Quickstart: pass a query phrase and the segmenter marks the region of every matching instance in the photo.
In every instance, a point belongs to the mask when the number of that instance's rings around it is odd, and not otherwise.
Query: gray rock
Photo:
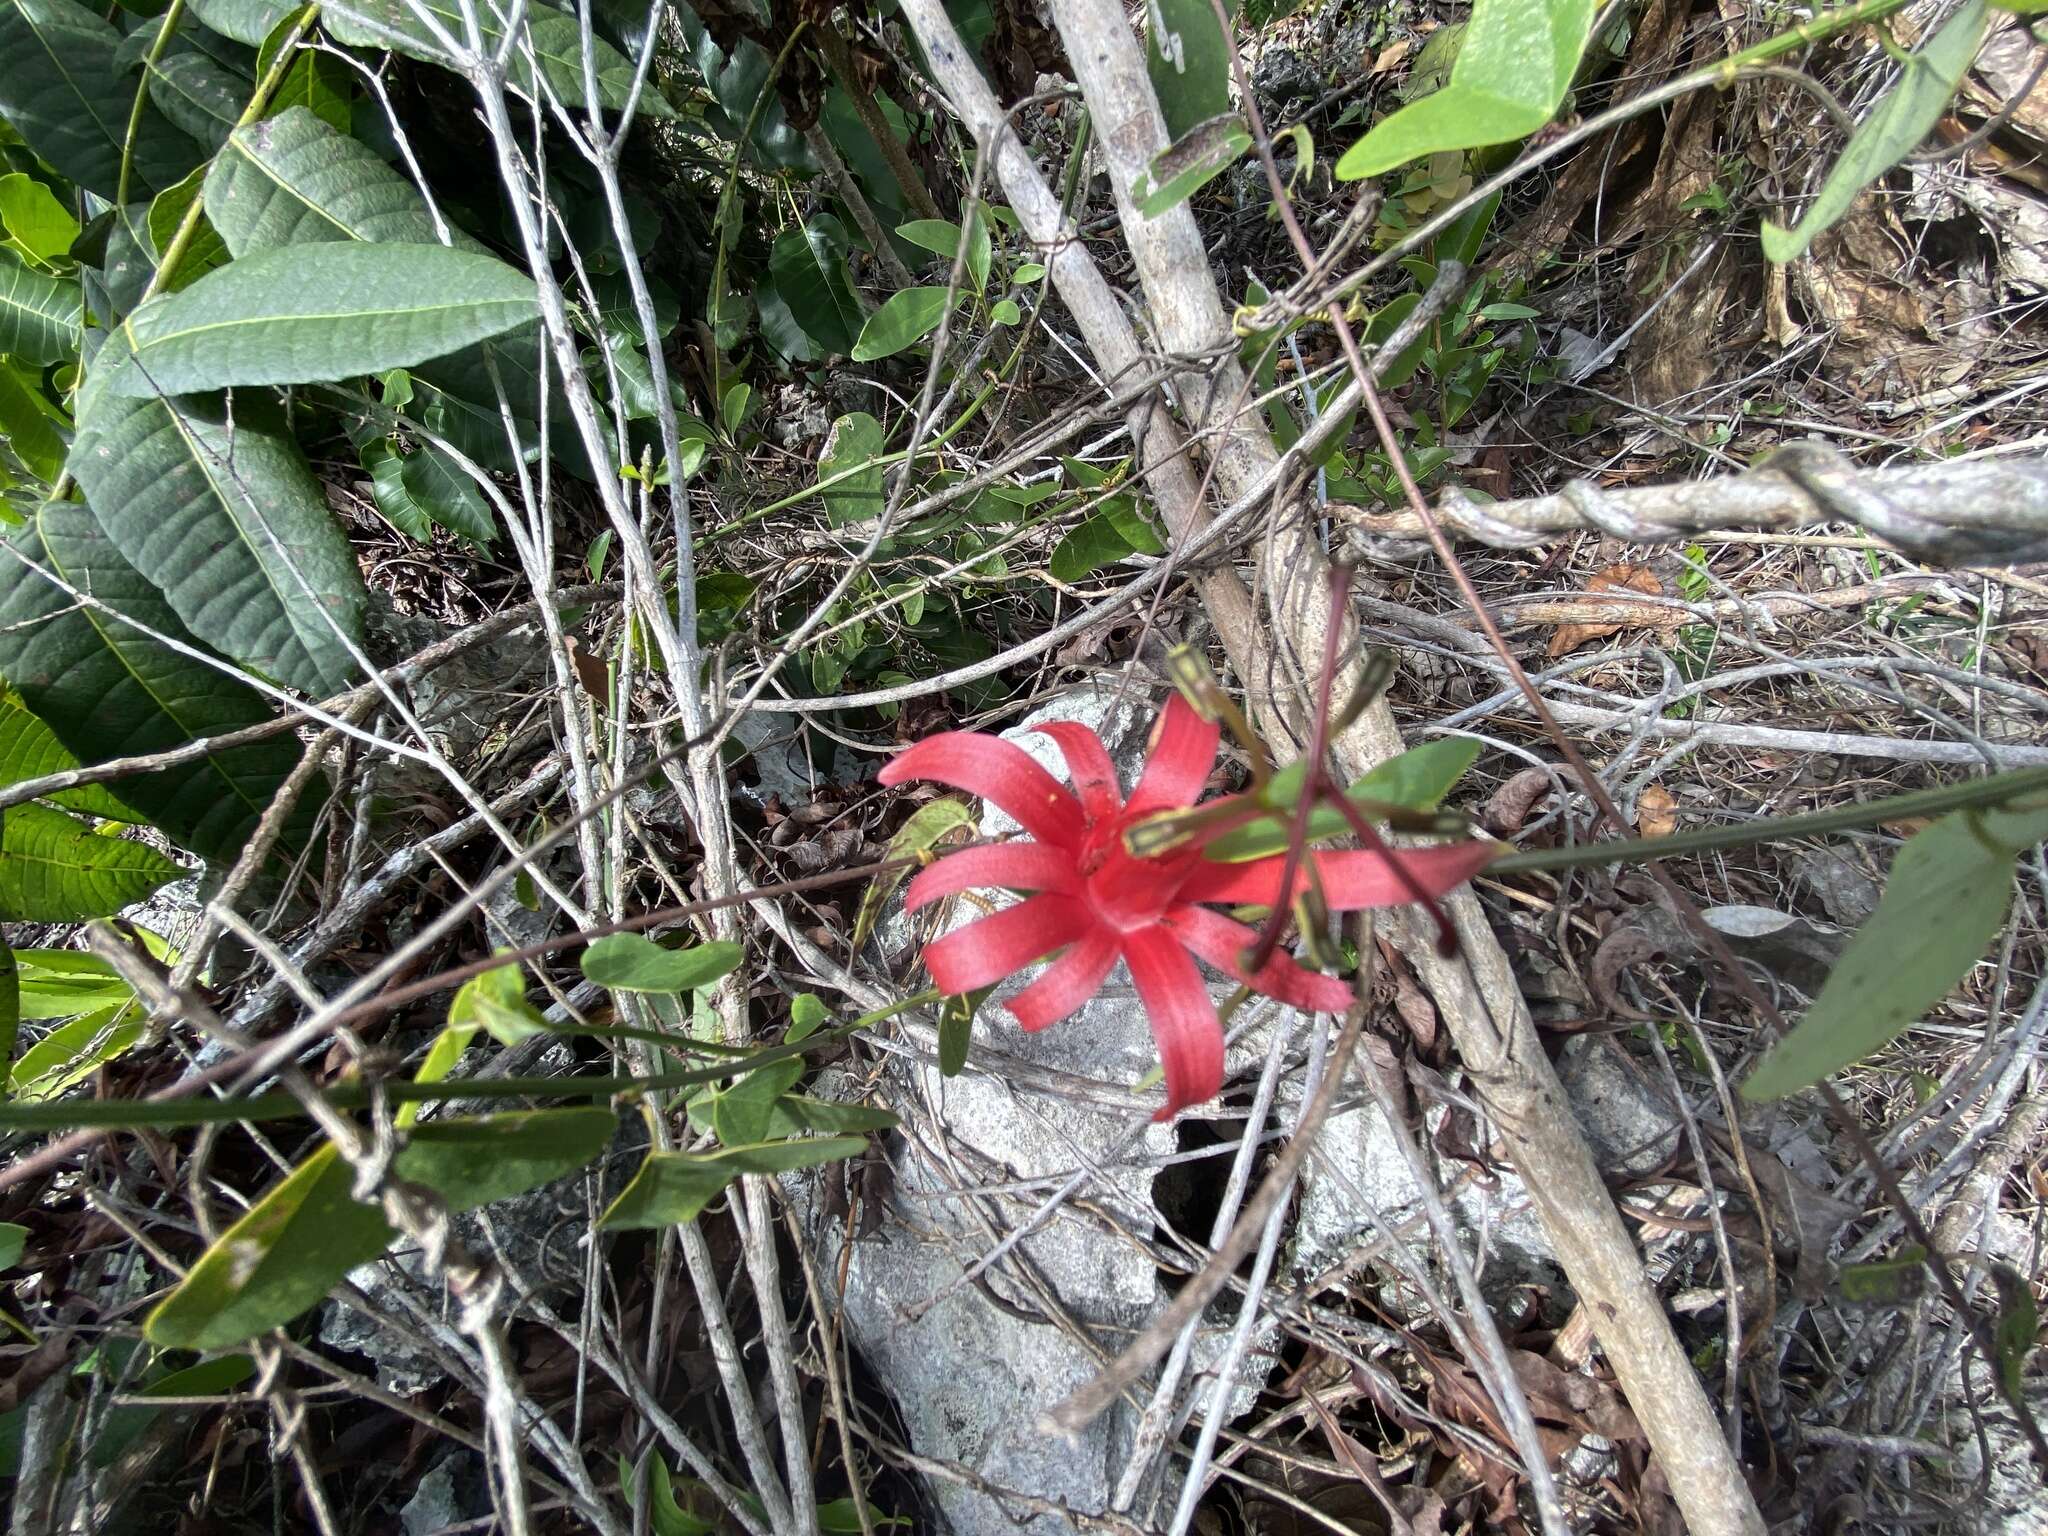
[[[464,1450],[445,1455],[420,1479],[413,1494],[400,1511],[400,1526],[404,1536],[432,1536],[445,1529],[492,1513],[486,1469],[475,1453]]]

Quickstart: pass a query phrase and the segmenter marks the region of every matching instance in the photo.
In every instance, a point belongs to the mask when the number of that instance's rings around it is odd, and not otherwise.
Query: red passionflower
[[[948,732],[925,739],[894,758],[878,775],[884,786],[925,778],[977,796],[1007,812],[1032,839],[963,849],[918,872],[906,895],[909,911],[979,886],[1031,893],[1021,902],[968,924],[924,947],[924,964],[941,991],[958,995],[991,985],[1056,950],[1063,951],[1047,970],[1008,1001],[1009,1010],[1027,1031],[1042,1030],[1076,1012],[1096,993],[1120,957],[1128,967],[1161,1055],[1169,1099],[1160,1119],[1220,1092],[1224,1069],[1224,1032],[1195,956],[1256,991],[1305,1011],[1342,1012],[1353,998],[1350,986],[1275,952],[1255,975],[1244,975],[1241,958],[1257,939],[1253,929],[1203,904],[1279,905],[1282,855],[1231,864],[1204,859],[1199,838],[1158,856],[1137,857],[1126,847],[1125,832],[1149,818],[1195,806],[1215,761],[1221,731],[1175,694],[1160,717],[1143,775],[1128,799],[1122,795],[1108,752],[1093,729],[1059,721],[1038,728],[1057,743],[1070,770],[1072,793],[1014,743],[976,733]],[[1401,852],[1405,875],[1377,850],[1310,853],[1328,909],[1346,911],[1404,903],[1419,890],[1434,898],[1461,883],[1494,857],[1495,845],[1481,841]],[[1298,871],[1290,901],[1308,885],[1306,869]]]

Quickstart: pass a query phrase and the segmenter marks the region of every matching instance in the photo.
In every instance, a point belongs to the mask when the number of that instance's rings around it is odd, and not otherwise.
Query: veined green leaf
[[[1910,838],[1897,856],[1880,905],[1850,943],[1806,1015],[1768,1051],[1741,1087],[1743,1096],[1753,1101],[1776,1099],[1810,1085],[1881,1048],[1939,1002],[1982,957],[2003,924],[2010,904],[2013,863],[2021,848],[2048,834],[2048,821],[2040,811],[2000,813],[1957,811],[1942,817]]]
[[[89,823],[58,810],[31,803],[9,808],[0,819],[0,921],[71,922],[116,914],[184,873],[179,866],[149,846],[120,837],[99,835]]]
[[[605,936],[592,942],[583,953],[580,966],[587,980],[608,988],[643,993],[672,994],[710,986],[737,968],[744,957],[740,945],[725,940],[674,950],[668,949],[639,934],[625,933]]]
[[[117,192],[122,149],[137,83],[135,75],[117,64],[120,34],[106,21],[76,0],[0,0],[0,113],[38,155],[67,178],[109,199]],[[151,109],[144,112],[133,167],[137,186],[144,192],[171,185],[200,161],[201,148]]]
[[[67,435],[41,401],[40,381],[30,382],[6,360],[0,357],[0,436],[25,468],[45,485],[53,484],[60,476],[68,449]]]
[[[204,395],[126,397],[100,385],[106,374],[123,367],[118,357],[104,358],[81,396],[79,428],[68,464],[101,525],[113,536],[126,560],[159,588],[186,628],[239,663],[319,698],[351,685],[357,674],[348,644],[360,639],[364,591],[352,553],[279,410],[254,392],[229,402]]]
[[[148,97],[173,125],[212,151],[219,149],[239,118],[248,89],[245,83],[200,52],[185,52],[162,57],[147,72]]]
[[[169,649],[101,608],[84,606],[28,568],[9,558],[0,569],[0,672],[70,754],[89,761],[161,751],[273,718],[264,698],[228,673]],[[120,797],[183,846],[214,860],[233,860],[300,754],[298,743],[289,736],[215,752],[193,762],[121,780]],[[196,644],[154,586],[123,560],[84,506],[51,503],[12,538],[17,550],[99,601],[176,640]],[[302,849],[322,796],[313,792],[288,821],[281,842],[289,850]]]
[[[338,131],[347,132],[351,125],[351,100],[352,78],[350,70],[334,53],[323,49],[307,48],[299,50],[272,100],[267,116],[276,116],[287,110],[306,110]]]
[[[17,694],[0,691],[0,784],[10,785],[79,767],[79,760],[61,742],[47,724],[27,708]],[[93,784],[59,792],[46,798],[55,803],[92,816],[132,823],[147,821],[147,817],[122,803],[105,785]]]
[[[44,263],[65,256],[80,230],[76,221],[48,187],[20,171],[0,176],[0,228],[21,253]]]
[[[1411,103],[1377,124],[1339,159],[1334,174],[1345,181],[1372,176],[1428,155],[1507,142],[1532,134],[1549,122],[1564,99],[1590,35],[1596,7],[1594,0],[1477,0],[1445,88]]]
[[[1227,170],[1252,146],[1252,138],[1237,115],[1228,113],[1194,124],[1152,160],[1131,189],[1131,196],[1145,219],[1156,218],[1185,202],[1210,181]]]
[[[293,0],[188,0],[189,7],[206,27],[223,36],[245,44],[252,48],[260,47],[284,19],[301,7]]]
[[[293,107],[234,131],[206,174],[205,195],[208,217],[236,258],[261,250],[292,245],[353,240],[389,244],[440,244],[431,214],[416,188],[362,143],[334,129],[305,107]],[[450,227],[458,247],[481,251],[480,245]]]
[[[854,362],[865,362],[891,356],[913,345],[937,329],[945,314],[948,292],[944,286],[921,286],[897,291],[867,319],[851,354]]]
[[[126,1006],[99,1010],[52,1029],[14,1061],[9,1080],[10,1096],[20,1104],[41,1104],[56,1099],[134,1046],[143,1037],[146,1021],[140,1008]],[[11,821],[16,813],[9,811],[6,819]]]
[[[1899,80],[1856,131],[1813,202],[1795,228],[1788,230],[1766,220],[1761,229],[1765,257],[1776,264],[1791,261],[1804,252],[1815,238],[1842,217],[1860,193],[1914,150],[1934,127],[1976,55],[1986,19],[1985,0],[1969,0],[1920,49],[1906,60]]]
[[[883,466],[875,462],[884,453],[885,441],[880,423],[866,412],[853,412],[835,419],[820,452],[819,482],[837,481],[821,493],[830,526],[838,527],[879,517],[884,508]]]
[[[468,32],[457,0],[348,0],[344,5],[330,5],[323,13],[323,22],[335,39],[350,46],[388,48],[411,57],[449,66],[453,63],[416,9],[425,10],[459,46],[468,47]],[[535,2],[525,9],[533,58],[538,61],[541,79],[571,112],[581,113],[587,103],[580,28],[574,16]],[[592,37],[598,104],[605,109],[623,109],[634,79],[634,63],[601,38]],[[537,96],[526,48],[518,45],[507,60],[507,84],[530,101]],[[488,55],[503,43],[503,27],[490,7],[476,8],[481,49]],[[638,97],[637,112],[648,117],[672,116],[674,112],[651,84]]]
[[[524,972],[516,962],[508,962],[464,981],[448,1011],[448,1023],[451,1028],[483,1029],[504,1046],[548,1031],[544,1017],[526,1000]]]
[[[746,1173],[779,1173],[860,1155],[868,1145],[863,1137],[845,1136],[734,1146],[709,1154],[651,1151],[634,1178],[599,1218],[598,1226],[613,1229],[656,1228],[694,1220],[731,1182]]]
[[[144,1335],[158,1347],[209,1350],[230,1347],[288,1321],[323,1298],[350,1270],[379,1256],[396,1236],[380,1209],[351,1199],[353,1171],[330,1143],[312,1155],[221,1236],[147,1320]],[[605,1148],[617,1120],[610,1108],[575,1108],[431,1122],[413,1128],[394,1159],[394,1177],[435,1190],[456,1214],[519,1194],[576,1170]]]
[[[332,242],[253,252],[205,276],[181,293],[161,295],[140,307],[127,321],[134,354],[111,384],[125,395],[174,394],[232,386],[333,381],[415,365],[524,326],[538,313],[533,280],[490,256],[433,245]]]
[[[823,354],[850,354],[867,318],[852,285],[846,262],[847,240],[842,227],[831,215],[819,214],[802,227],[779,235],[771,251],[770,268],[777,289],[797,325]]]
[[[422,444],[410,455],[401,454],[389,438],[367,443],[361,454],[363,465],[373,476],[373,497],[380,513],[397,528],[421,543],[431,542],[433,525],[439,524],[478,547],[488,547],[496,533],[495,519],[476,484],[445,453],[429,444]]]
[[[0,351],[36,368],[77,358],[81,327],[81,294],[76,280],[60,279],[30,269],[9,253],[0,251]]]

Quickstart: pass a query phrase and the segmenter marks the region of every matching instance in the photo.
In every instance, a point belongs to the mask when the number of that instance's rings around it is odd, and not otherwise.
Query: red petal
[[[1019,992],[1008,1004],[1008,1009],[1026,1031],[1037,1032],[1073,1014],[1096,993],[1118,957],[1117,934],[1099,925],[1064,952],[1041,976]]]
[[[1386,857],[1374,850],[1313,853],[1329,909],[1337,912],[1403,904],[1413,899],[1410,885],[1397,874]],[[1277,854],[1256,860],[1232,864],[1208,862],[1188,877],[1180,892],[1185,901],[1274,906],[1278,901],[1283,856]],[[1500,844],[1482,839],[1438,847],[1400,850],[1399,856],[1414,884],[1435,898],[1463,883],[1500,853]],[[1294,895],[1306,888],[1306,871],[1297,874]]]
[[[1168,1095],[1167,1105],[1153,1118],[1164,1121],[1185,1106],[1215,1097],[1223,1084],[1224,1042],[1220,1020],[1197,967],[1174,935],[1161,926],[1128,932],[1122,938],[1123,952],[1160,1053]]]
[[[1038,727],[1039,732],[1052,738],[1061,749],[1084,813],[1090,821],[1102,821],[1114,815],[1121,804],[1121,788],[1109,755],[1096,732],[1076,722],[1058,721]]]
[[[967,848],[946,857],[920,871],[909,885],[905,910],[913,912],[935,900],[979,887],[1033,891],[1078,892],[1081,883],[1072,853],[1049,845],[1025,842]]]
[[[1167,914],[1163,921],[1191,951],[1218,969],[1267,996],[1304,1011],[1342,1013],[1354,999],[1353,989],[1341,980],[1306,969],[1276,950],[1256,976],[1247,982],[1240,957],[1256,943],[1257,935],[1253,928],[1205,908],[1182,905]]]
[[[939,990],[956,996],[994,984],[1045,955],[1082,937],[1094,923],[1084,904],[1060,895],[1038,895],[971,923],[925,946],[922,954],[927,969]]]
[[[1068,848],[1077,847],[1085,830],[1079,803],[1017,745],[992,736],[966,732],[947,732],[924,739],[892,759],[878,774],[879,782],[888,787],[913,779],[930,779],[978,796],[1004,811],[1035,839]]]
[[[1170,697],[1157,725],[1157,737],[1140,780],[1124,809],[1130,818],[1165,809],[1181,809],[1194,805],[1215,762],[1220,738],[1220,725],[1203,721],[1191,705],[1177,693]]]

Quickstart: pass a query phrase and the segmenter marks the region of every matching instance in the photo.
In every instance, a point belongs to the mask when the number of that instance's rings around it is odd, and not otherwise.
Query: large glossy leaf
[[[873,361],[893,355],[916,343],[937,329],[946,311],[949,290],[945,286],[929,285],[899,290],[868,318],[850,355],[855,362]]]
[[[68,449],[68,437],[45,404],[39,377],[16,369],[9,360],[0,357],[0,436],[22,465],[46,485],[56,482]]]
[[[466,49],[468,38],[461,7],[455,0],[347,0],[346,5],[330,5],[322,15],[328,31],[339,41],[352,46],[386,48],[431,62],[447,63],[450,59],[418,11],[429,13],[449,37]],[[532,54],[538,61],[542,80],[568,108],[581,112],[586,101],[580,29],[574,17],[539,3],[527,7]],[[592,37],[599,106],[621,109],[629,96],[634,75],[633,62],[600,37]],[[524,47],[516,47],[507,62],[507,85],[524,97],[535,98],[533,75]],[[495,51],[503,40],[503,29],[490,5],[475,6],[483,50]],[[640,95],[637,110],[645,116],[670,116],[673,112],[651,83]]]
[[[632,1181],[599,1218],[598,1226],[615,1229],[654,1228],[693,1220],[733,1181],[745,1173],[777,1173],[860,1155],[868,1145],[864,1137],[844,1136],[735,1146],[710,1154],[651,1151]]]
[[[239,663],[322,698],[354,682],[356,668],[344,641],[360,638],[363,587],[351,552],[279,411],[253,392],[229,406],[216,396],[130,398],[90,385],[82,396],[79,428],[69,464],[98,520],[130,563],[160,588],[185,628]]]
[[[8,556],[0,558],[0,672],[70,754],[88,762],[166,750],[267,720],[273,713],[262,696],[224,671],[180,654],[98,608],[80,607],[64,592]],[[233,859],[300,753],[295,739],[283,734],[272,740],[214,752],[190,763],[120,780],[120,800],[142,813],[179,844],[214,860]],[[13,547],[119,611],[174,639],[196,644],[154,586],[121,557],[84,507],[53,503],[13,537]],[[282,835],[286,849],[301,847],[320,799],[316,793],[303,800]]]
[[[0,819],[0,921],[67,922],[114,915],[184,873],[179,866],[146,844],[95,832],[92,824],[61,811],[32,803],[9,808]]]
[[[75,0],[0,0],[0,113],[42,158],[66,177],[107,198],[116,194],[123,142],[138,80],[118,66],[116,55],[121,39],[113,27]],[[173,184],[200,161],[200,147],[152,110],[144,113],[133,167],[138,186],[145,192]]]
[[[311,1156],[218,1239],[145,1323],[145,1336],[157,1346],[206,1350],[229,1347],[285,1323],[326,1296],[352,1269],[377,1257],[397,1236],[379,1208],[352,1200],[353,1171],[328,1144]],[[416,1125],[395,1157],[394,1176],[438,1192],[455,1213],[519,1194],[573,1171],[603,1150],[617,1121],[610,1109],[576,1107]]]
[[[778,291],[797,325],[825,354],[850,354],[865,322],[865,314],[853,289],[846,262],[847,238],[837,220],[828,215],[817,215],[801,228],[790,230],[775,240],[769,265]]]
[[[268,39],[280,22],[301,7],[292,0],[188,0],[189,7],[206,27],[217,33],[253,47],[259,47]]]
[[[1340,158],[1334,174],[1346,180],[1373,176],[1429,154],[1504,143],[1531,135],[1551,120],[1569,88],[1590,34],[1596,8],[1594,0],[1478,0],[1444,88],[1405,106],[1376,125]]]
[[[248,88],[244,82],[221,66],[197,51],[166,56],[146,71],[149,99],[172,124],[210,150],[219,150],[241,114]]]
[[[134,358],[114,376],[113,387],[128,395],[171,394],[232,386],[341,380],[421,363],[529,324],[538,314],[533,280],[491,256],[434,245],[334,242],[255,252],[209,274],[184,291],[148,301],[129,318]]]
[[[361,450],[362,463],[372,474],[373,498],[380,513],[394,526],[421,543],[431,542],[433,527],[438,524],[479,547],[488,547],[497,529],[490,509],[474,482],[443,451],[424,444],[409,455],[401,453],[391,439],[376,439]]]
[[[362,143],[336,131],[305,107],[296,107],[235,130],[206,175],[205,198],[208,216],[234,256],[289,245],[353,240],[390,243],[440,244],[430,212],[415,187]],[[480,251],[474,242],[458,235],[457,243]]]
[[[1861,192],[1911,153],[1937,124],[1976,53],[1986,20],[1985,0],[1968,0],[1919,51],[1907,58],[1899,79],[1857,130],[1798,225],[1789,230],[1766,220],[1761,229],[1763,251],[1770,261],[1783,264],[1806,251],[1813,239],[1841,218]]]
[[[1874,1052],[1922,1017],[1981,959],[2004,922],[2011,900],[2013,863],[2019,853],[2048,835],[2048,812],[1957,810],[1910,837],[1896,859],[1881,902],[1844,952],[1806,1016],[1769,1051],[1741,1087],[1746,1099],[1769,1100],[1797,1091]]]
[[[62,744],[50,727],[11,692],[0,692],[0,785],[12,785],[78,767],[79,759]],[[105,785],[94,784],[71,789],[46,797],[54,803],[91,815],[119,821],[138,822],[148,819],[118,799]]]
[[[750,119],[754,128],[747,147],[766,168],[816,171],[816,161],[801,133],[790,122],[772,85],[773,61],[768,52],[751,40],[742,38],[728,55],[689,5],[685,2],[673,8],[692,58],[716,102],[716,111],[706,114],[728,141],[737,139]]]
[[[10,253],[0,251],[0,352],[37,368],[78,356],[81,324],[81,298],[78,283],[31,270]]]

